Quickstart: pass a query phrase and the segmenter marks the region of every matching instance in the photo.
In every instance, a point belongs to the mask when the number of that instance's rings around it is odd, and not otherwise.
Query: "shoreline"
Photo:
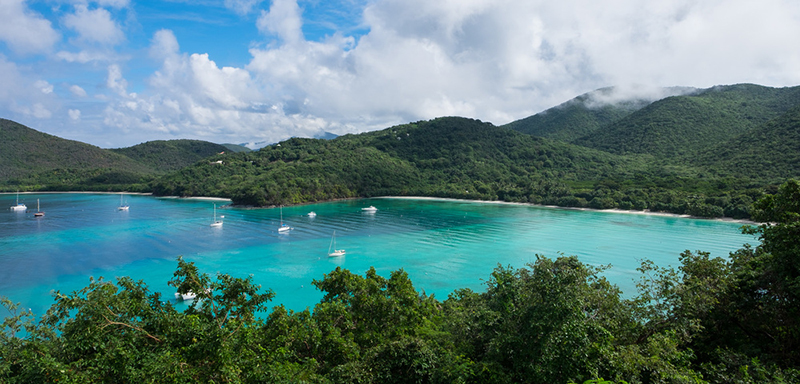
[[[552,205],[546,205],[529,203],[511,202],[492,200],[479,200],[421,196],[378,196],[369,198],[345,198],[297,204],[291,204],[296,206],[308,205],[325,202],[364,199],[397,199],[446,201],[512,205],[538,207],[552,209],[614,213],[681,218],[704,220],[712,220],[743,224],[748,225],[759,225],[760,223],[744,219],[736,219],[725,217],[713,218],[699,217],[686,214],[678,214],[663,212],[624,210],[616,208],[610,209],[600,209],[577,207],[563,207]],[[112,192],[90,191],[35,191],[33,192],[19,192],[21,194],[53,194],[70,193],[93,194],[124,194],[144,196],[153,196],[157,198],[172,199],[181,199],[207,201],[222,201],[229,202],[232,206],[243,209],[273,208],[278,206],[253,207],[251,206],[235,206],[230,198],[194,196],[190,197],[170,196],[155,196],[151,193],[133,192]],[[0,192],[0,195],[9,194],[14,196],[17,192]]]
[[[453,202],[471,202],[495,204],[515,205],[537,207],[553,209],[583,211],[587,211],[626,214],[669,217],[694,219],[703,220],[712,220],[753,225],[759,225],[759,223],[750,220],[742,219],[736,219],[725,217],[713,218],[699,217],[686,214],[677,214],[665,212],[654,212],[646,210],[642,211],[624,210],[616,208],[610,209],[600,209],[577,207],[564,207],[552,205],[545,205],[529,203],[510,202],[494,200],[493,201],[464,199],[416,196],[382,196],[373,198],[380,199],[403,199],[426,200],[455,201]]]
[[[31,194],[102,194],[117,195],[122,194],[142,196],[152,196],[156,198],[173,199],[202,200],[200,201],[224,201],[232,203],[232,200],[228,198],[195,196],[190,197],[170,196],[156,196],[151,193],[139,192],[115,192],[93,191],[27,191],[18,193],[22,195]],[[16,195],[17,192],[0,192],[0,195]]]

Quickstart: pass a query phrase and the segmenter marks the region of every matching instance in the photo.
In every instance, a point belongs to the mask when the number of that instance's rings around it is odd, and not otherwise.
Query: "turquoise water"
[[[756,244],[756,239],[739,231],[741,224],[719,221],[605,212],[568,210],[518,205],[419,199],[385,198],[343,201],[282,208],[284,222],[295,228],[287,234],[279,233],[281,210],[217,207],[217,215],[225,215],[223,228],[212,228],[213,204],[224,205],[228,202],[125,195],[130,211],[118,211],[119,194],[64,194],[21,194],[20,201],[28,204],[29,212],[19,214],[6,208],[14,204],[16,195],[0,195],[0,250],[0,293],[40,314],[52,303],[51,291],[71,292],[87,285],[90,276],[110,278],[125,276],[146,281],[151,289],[172,297],[174,290],[167,285],[181,254],[207,274],[226,273],[243,278],[251,274],[256,282],[276,292],[274,302],[298,311],[313,305],[323,296],[310,283],[339,266],[361,275],[372,265],[383,277],[400,268],[408,272],[416,288],[443,300],[456,288],[484,289],[484,282],[497,264],[521,267],[536,259],[536,253],[554,258],[560,254],[577,255],[584,263],[613,266],[604,274],[628,294],[634,293],[635,269],[644,258],[663,266],[678,264],[678,255],[685,250],[702,250],[723,258],[746,243]],[[326,255],[335,229],[338,248],[346,249],[347,255],[338,259]],[[36,199],[40,199],[46,217],[34,218]],[[373,205],[380,209],[375,213],[363,213],[360,208]],[[314,219],[307,216],[309,210],[318,213]]]

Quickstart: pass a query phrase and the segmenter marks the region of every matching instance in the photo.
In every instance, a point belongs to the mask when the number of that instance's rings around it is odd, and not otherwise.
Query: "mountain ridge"
[[[6,120],[2,124],[25,128],[29,134],[15,137],[0,129],[0,141],[13,146],[0,161],[0,175],[27,171],[26,176],[0,177],[0,187],[11,190],[134,190],[181,196],[226,196],[243,205],[297,204],[332,199],[393,194],[525,202],[573,207],[642,209],[707,216],[748,217],[749,205],[766,189],[800,174],[800,160],[794,160],[800,146],[795,106],[800,105],[800,87],[770,88],[748,83],[702,89],[670,88],[676,95],[651,102],[644,98],[630,100],[612,89],[601,89],[534,116],[551,138],[520,132],[524,124],[500,126],[463,117],[442,117],[327,140],[294,138],[249,152],[236,153],[218,144],[190,140],[154,141],[127,148],[107,150],[45,134]],[[52,158],[36,156],[54,142],[73,150],[56,152],[71,161],[39,161]],[[783,157],[775,148],[793,153]],[[90,160],[75,163],[74,158]]]

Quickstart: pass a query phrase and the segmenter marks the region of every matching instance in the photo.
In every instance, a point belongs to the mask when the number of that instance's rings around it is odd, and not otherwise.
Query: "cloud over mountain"
[[[636,92],[670,86],[700,87],[745,82],[777,86],[800,84],[800,51],[789,49],[800,34],[800,3],[788,0],[769,0],[757,3],[743,0],[669,0],[651,4],[628,0],[617,0],[612,3],[581,0],[549,1],[487,0],[454,1],[390,0],[337,0],[335,4],[290,0],[228,0],[218,5],[202,3],[181,9],[182,3],[131,3],[123,0],[77,1],[48,10],[23,1],[12,0],[0,6],[3,18],[16,20],[16,27],[0,26],[0,60],[14,72],[12,81],[29,88],[39,80],[53,85],[52,94],[25,92],[20,103],[0,94],[0,114],[44,130],[65,130],[79,135],[73,138],[104,145],[124,145],[155,138],[198,138],[215,141],[277,141],[293,136],[311,136],[324,130],[338,134],[376,129],[394,124],[446,115],[468,116],[501,124],[533,114],[593,89],[611,86]],[[236,32],[217,40],[213,33]]]

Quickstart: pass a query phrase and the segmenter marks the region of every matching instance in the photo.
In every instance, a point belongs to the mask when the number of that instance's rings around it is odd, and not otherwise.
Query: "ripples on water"
[[[280,209],[245,209],[217,207],[217,215],[225,215],[223,228],[211,228],[214,202],[209,201],[125,195],[131,210],[118,212],[119,194],[26,194],[19,197],[30,207],[38,197],[47,216],[35,219],[32,208],[27,214],[0,210],[0,295],[6,295],[41,314],[52,302],[50,290],[69,292],[87,286],[89,276],[111,278],[124,275],[143,280],[154,290],[172,298],[172,289],[166,285],[177,265],[175,259],[180,254],[209,274],[226,273],[243,278],[251,274],[256,282],[276,292],[275,304],[283,304],[298,311],[319,301],[322,295],[310,283],[339,266],[361,275],[372,265],[383,276],[403,267],[417,288],[444,300],[454,288],[484,289],[483,283],[497,264],[520,267],[535,260],[537,253],[553,258],[560,254],[577,255],[585,263],[614,266],[604,274],[627,293],[633,293],[637,267],[642,259],[650,259],[661,265],[677,265],[678,255],[686,249],[710,251],[713,256],[723,256],[756,239],[741,234],[736,223],[670,217],[556,209],[518,205],[415,199],[381,199],[353,200],[283,208],[283,221],[294,228],[290,233],[278,233]],[[327,253],[333,231],[337,233],[337,246],[348,251],[343,258],[328,258]],[[0,208],[14,204],[15,195],[0,195]],[[360,208],[373,205],[379,208],[377,213],[363,213]],[[306,214],[312,210],[318,214],[313,219]]]

